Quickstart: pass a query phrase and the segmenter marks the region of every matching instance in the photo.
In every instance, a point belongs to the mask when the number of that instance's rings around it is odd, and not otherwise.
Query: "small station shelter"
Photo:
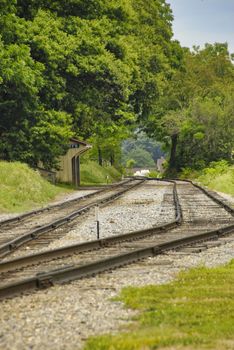
[[[60,158],[59,166],[59,170],[57,171],[56,172],[56,178],[58,181],[75,184],[73,185],[78,186],[80,185],[80,157],[83,153],[92,148],[93,147],[89,144],[83,141],[78,140],[74,138],[71,138],[70,141],[69,148],[66,154]]]

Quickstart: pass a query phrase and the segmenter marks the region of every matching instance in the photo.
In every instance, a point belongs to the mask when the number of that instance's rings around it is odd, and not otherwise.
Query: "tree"
[[[154,112],[173,72],[180,64],[180,51],[177,43],[172,41],[172,12],[164,0],[121,0],[117,2],[113,0],[70,0],[63,2],[55,0],[50,1],[40,0],[11,0],[4,3],[0,26],[2,38],[0,60],[1,64],[0,73],[2,88],[0,95],[1,120],[0,127],[1,138],[0,155],[3,159],[13,160],[17,159],[36,165],[40,159],[48,167],[56,166],[57,159],[65,150],[69,136],[76,135],[82,138],[90,138],[96,144],[102,144],[101,155],[114,163],[122,141],[135,127],[136,121],[143,126]],[[13,147],[16,142],[18,147]]]
[[[129,163],[129,160],[134,160],[135,162],[134,166],[137,167],[141,168],[146,167],[155,167],[155,163],[150,153],[143,149],[136,147],[129,152],[125,160],[126,164]]]
[[[211,161],[223,158],[230,159],[230,155],[233,148],[233,120],[234,118],[230,100],[231,102],[233,98],[234,84],[234,71],[230,56],[228,51],[227,44],[217,44],[212,45],[207,44],[203,50],[197,48],[192,53],[187,49],[184,50],[184,62],[180,69],[176,70],[168,81],[166,88],[160,98],[153,115],[147,120],[146,129],[150,135],[157,135],[157,137],[167,144],[170,149],[170,159],[169,163],[170,169],[178,170],[182,167],[189,166],[195,167],[204,165]]]

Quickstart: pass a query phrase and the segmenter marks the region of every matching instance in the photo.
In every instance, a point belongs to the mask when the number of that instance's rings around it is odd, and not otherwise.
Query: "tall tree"
[[[231,105],[232,105],[234,86],[234,70],[228,50],[227,44],[220,44],[218,43],[213,45],[207,44],[204,49],[196,48],[191,52],[187,49],[184,50],[184,63],[179,70],[174,72],[158,102],[155,112],[147,121],[146,126],[149,133],[157,134],[160,139],[167,143],[170,150],[170,168],[177,170],[182,167],[189,166],[195,167],[204,165],[211,161],[223,158],[230,159],[231,152],[234,146],[233,141],[233,129],[234,117]]]
[[[20,159],[35,165],[40,160],[49,166],[54,166],[58,156],[64,152],[68,138],[73,134],[86,138],[92,138],[111,148],[114,136],[120,141],[129,131],[136,120],[143,125],[152,115],[171,75],[180,64],[180,53],[177,43],[172,42],[172,13],[165,0],[121,0],[117,2],[113,0],[68,0],[64,2],[55,0],[11,0],[4,3],[0,26],[2,38],[1,66],[0,71],[2,86],[0,94],[1,122],[0,131],[1,135],[0,156],[5,159]],[[18,148],[13,147],[13,140],[18,144]]]

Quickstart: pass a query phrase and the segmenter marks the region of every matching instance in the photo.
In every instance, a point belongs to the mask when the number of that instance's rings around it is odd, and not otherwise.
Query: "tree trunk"
[[[110,163],[112,167],[114,164],[114,153],[111,153],[110,158]]]
[[[98,146],[98,162],[101,167],[103,164],[102,153],[100,148]]]
[[[171,150],[169,164],[169,169],[176,169],[176,150],[177,146],[178,136],[177,134],[171,136]]]

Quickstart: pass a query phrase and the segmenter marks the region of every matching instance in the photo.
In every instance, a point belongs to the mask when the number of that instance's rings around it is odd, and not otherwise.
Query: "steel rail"
[[[33,277],[6,285],[0,288],[0,299],[11,297],[20,293],[33,291],[38,289],[50,287],[55,284],[59,284],[86,277],[92,276],[95,274],[128,264],[129,264],[141,259],[163,253],[168,250],[175,249],[188,245],[194,244],[199,242],[218,238],[220,237],[234,232],[234,224],[228,226],[219,228],[211,231],[174,240],[140,249],[137,249],[129,253],[124,253],[107,258],[94,262],[85,264],[82,266],[72,265],[65,268],[61,268],[44,273],[40,273]],[[97,241],[88,242],[90,245],[94,245],[93,248],[97,248],[97,244],[101,247],[107,245],[110,238]],[[178,197],[174,194],[174,201],[177,202],[177,209],[175,208],[175,215],[178,216],[177,211],[182,211],[178,202]],[[61,257],[64,253],[63,248],[56,250],[61,252]],[[169,181],[174,183],[173,190],[176,189],[176,181]],[[135,233],[133,232],[129,234],[129,239],[131,239],[131,235]],[[117,243],[119,238],[119,236],[115,237]],[[68,249],[75,249],[71,245]],[[9,264],[14,264],[14,262],[8,261]],[[160,227],[156,227],[155,229],[160,229]],[[150,232],[145,232],[146,235]]]
[[[233,216],[234,216],[234,208],[225,203],[220,199],[219,199],[211,193],[207,189],[200,185],[196,183],[191,180],[187,179],[180,179],[174,178],[176,179],[158,178],[150,178],[144,177],[147,179],[159,181],[174,182],[178,181],[192,184],[192,185],[200,190],[211,199],[218,204]],[[143,176],[142,178],[144,178]]]
[[[139,179],[139,182],[121,190],[120,191],[105,198],[95,201],[95,202],[82,207],[75,211],[61,218],[51,222],[48,224],[32,230],[26,233],[19,237],[7,242],[0,246],[0,257],[4,257],[8,255],[17,249],[24,244],[30,241],[39,237],[44,234],[54,230],[59,227],[64,225],[69,222],[75,219],[80,215],[93,207],[97,205],[103,204],[118,198],[128,191],[139,185],[146,180],[143,179]]]
[[[69,256],[69,255],[81,253],[105,247],[122,242],[127,241],[138,240],[154,234],[162,233],[175,227],[179,224],[178,220],[174,220],[170,222],[160,226],[156,226],[152,228],[136,231],[131,232],[124,234],[117,235],[105,238],[67,246],[34,254],[27,255],[19,258],[13,259],[6,261],[0,263],[0,273],[12,270],[17,268],[17,269],[40,262],[43,262],[52,259]]]
[[[176,249],[199,242],[218,238],[226,234],[232,233],[234,230],[234,224],[227,227],[187,237],[166,242],[140,249],[135,250],[129,253],[125,253],[96,261],[96,262],[85,264],[82,266],[77,266],[75,265],[64,268],[54,270],[47,273],[41,273],[31,278],[19,281],[20,282],[9,284],[0,288],[0,300],[18,295],[24,292],[30,292],[50,287],[56,284],[61,284],[66,283],[86,277],[89,277],[102,272],[129,264],[148,257],[152,257],[163,253],[169,250]]]
[[[182,181],[190,183],[195,187],[199,189],[210,198],[222,207],[227,211],[233,216],[234,216],[234,208],[233,208],[226,203],[219,199],[202,186],[190,180],[180,180],[178,181]]]
[[[2,262],[0,264],[0,273],[11,270],[16,268],[18,269],[25,266],[35,264],[39,262],[43,262],[48,260],[67,256],[104,247],[126,241],[142,239],[148,236],[167,231],[174,228],[182,223],[182,212],[179,203],[176,187],[176,183],[172,181],[169,181],[173,183],[173,200],[175,211],[175,219],[167,223],[162,225],[154,226],[150,228],[117,235],[97,240],[94,240],[82,243],[70,245],[55,249],[46,251],[41,253],[32,254]]]
[[[60,284],[90,276],[137,261],[144,258],[157,255],[172,249],[177,249],[187,245],[191,245],[203,241],[217,239],[223,236],[234,232],[234,224],[228,226],[222,227],[211,231],[190,236],[154,245],[140,249],[137,249],[129,253],[124,253],[90,263],[90,262],[81,266],[76,265],[72,265],[65,268],[60,268],[43,273],[40,273],[31,278],[30,278],[6,285],[0,288],[0,299],[9,298],[24,292],[30,292],[38,290],[38,289],[47,288],[56,284]],[[178,216],[177,211],[178,210],[180,214],[181,209],[178,201],[178,197],[174,193],[173,197],[177,204],[177,209],[175,208],[175,215]],[[108,245],[107,240],[109,239],[99,240],[99,247]],[[176,182],[171,180],[174,184],[173,190],[176,189]],[[222,201],[218,200],[218,204],[223,205]],[[96,244],[97,242],[93,241],[89,244]],[[118,243],[118,236],[115,237]]]
[[[111,184],[107,186],[103,187],[92,193],[76,198],[60,203],[55,204],[46,206],[47,207],[37,209],[35,210],[29,211],[25,213],[3,220],[0,221],[0,227],[16,222],[19,222],[26,218],[39,214],[46,211],[49,211],[56,208],[60,208],[82,200],[83,199],[89,198],[97,194],[105,191],[109,188],[118,187],[128,183],[133,179],[128,179],[125,181],[121,182],[117,184]]]

